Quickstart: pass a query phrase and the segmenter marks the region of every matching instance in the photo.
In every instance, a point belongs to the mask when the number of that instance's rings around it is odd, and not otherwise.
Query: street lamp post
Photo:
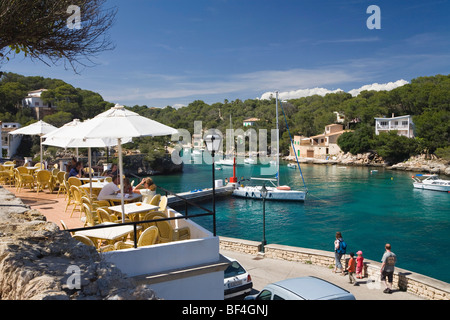
[[[212,199],[213,203],[213,235],[216,236],[216,220],[215,199],[215,159],[214,161],[215,154],[219,149],[221,140],[221,136],[216,134],[212,134],[214,135],[207,135],[205,138],[205,142],[207,150],[209,151],[212,157],[212,175],[213,195]]]
[[[260,192],[262,197],[263,203],[263,237],[261,245],[261,252],[264,253],[265,251],[265,245],[267,244],[266,240],[265,229],[265,203],[267,195],[268,190],[266,188],[264,183],[263,185]]]

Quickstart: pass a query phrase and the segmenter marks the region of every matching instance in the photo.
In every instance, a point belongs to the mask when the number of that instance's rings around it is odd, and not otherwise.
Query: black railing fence
[[[74,232],[96,229],[107,228],[111,228],[118,227],[126,225],[132,225],[134,233],[134,247],[137,248],[137,237],[138,225],[148,223],[155,223],[161,221],[166,221],[182,219],[189,219],[207,216],[212,216],[215,223],[215,212],[214,212],[190,200],[176,194],[162,187],[158,186],[157,188],[163,191],[166,196],[171,195],[183,201],[185,210],[184,215],[173,217],[169,217],[165,218],[148,220],[138,221],[133,221],[114,224],[102,225],[98,225],[87,227],[78,228],[66,229],[66,231],[76,233]],[[188,215],[188,209],[189,205],[194,206],[204,211],[204,213],[199,213]],[[213,235],[216,236],[216,227],[214,222],[213,229]]]

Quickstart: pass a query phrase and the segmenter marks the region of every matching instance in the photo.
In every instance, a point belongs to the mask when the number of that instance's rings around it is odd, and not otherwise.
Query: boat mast
[[[276,91],[276,125],[277,143],[276,157],[277,171],[277,188],[279,185],[279,148],[279,132],[278,113],[278,91]]]

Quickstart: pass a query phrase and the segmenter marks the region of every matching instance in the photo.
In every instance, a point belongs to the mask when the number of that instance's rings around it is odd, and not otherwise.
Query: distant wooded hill
[[[374,129],[374,117],[412,115],[416,130],[416,136],[422,149],[431,152],[450,147],[450,75],[437,75],[429,77],[421,77],[411,80],[411,83],[390,91],[363,91],[356,98],[345,92],[332,93],[322,96],[316,95],[287,101],[282,104],[289,128],[292,135],[314,136],[323,132],[325,125],[336,123],[336,111],[345,116],[344,125],[352,129],[365,128]],[[75,118],[84,120],[110,108],[113,104],[104,100],[98,93],[74,87],[61,80],[38,77],[27,77],[12,73],[4,73],[0,79],[0,120],[7,122],[18,122],[24,125],[33,120],[30,111],[17,107],[29,91],[45,88],[49,90],[42,95],[43,100],[58,106],[57,113],[42,119],[59,127]],[[231,114],[233,129],[243,128],[243,121],[248,118],[260,118],[253,127],[257,130],[261,128],[270,129],[275,128],[275,99],[269,100],[249,99],[244,101],[237,99],[233,101],[216,102],[210,105],[200,100],[193,101],[188,106],[177,109],[169,106],[164,108],[153,108],[149,106],[129,106],[131,110],[172,127],[186,129],[193,133],[195,121],[201,120],[203,129],[216,128],[225,133],[230,124]],[[280,107],[279,115],[280,141],[280,150],[287,154],[290,143],[284,117]],[[359,123],[349,123],[355,119],[360,119]]]

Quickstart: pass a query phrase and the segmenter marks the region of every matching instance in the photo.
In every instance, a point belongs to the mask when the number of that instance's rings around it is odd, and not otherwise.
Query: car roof
[[[341,296],[346,296],[350,294],[348,291],[325,280],[315,277],[310,276],[306,277],[303,277],[288,279],[277,282],[272,285],[278,286],[290,291],[306,300],[329,299],[337,298]]]

